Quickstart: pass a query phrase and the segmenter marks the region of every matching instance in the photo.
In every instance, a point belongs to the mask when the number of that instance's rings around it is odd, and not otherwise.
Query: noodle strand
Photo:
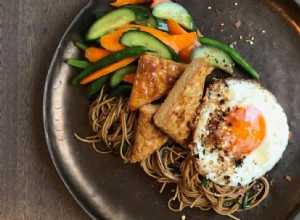
[[[222,215],[226,215],[233,219],[239,219],[232,215],[235,212],[253,208],[260,204],[267,196],[269,191],[269,182],[264,176],[245,186],[232,187],[228,186],[221,186],[207,180],[200,175],[197,164],[197,158],[194,157],[192,151],[184,148],[175,143],[168,143],[157,151],[141,162],[141,166],[145,173],[163,184],[159,192],[163,192],[167,184],[175,184],[174,196],[168,202],[169,209],[173,211],[181,211],[186,207],[195,207],[206,211],[212,209],[216,212]],[[97,153],[109,153],[117,151],[125,162],[129,161],[132,150],[132,145],[137,123],[137,113],[128,111],[128,99],[121,97],[111,97],[105,93],[106,87],[104,86],[101,90],[99,96],[90,107],[89,112],[89,117],[90,123],[95,134],[86,138],[82,138],[75,134],[75,137],[81,141],[91,144]],[[245,208],[241,207],[246,192],[250,193],[248,200],[249,207]]]

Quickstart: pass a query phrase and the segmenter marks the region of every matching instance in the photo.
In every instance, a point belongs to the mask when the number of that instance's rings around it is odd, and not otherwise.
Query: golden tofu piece
[[[129,102],[129,109],[132,111],[139,109],[142,105],[148,104],[163,97],[167,95],[177,80],[183,73],[187,66],[186,64],[179,63],[169,60],[150,55],[145,55],[140,58],[135,80]]]
[[[154,116],[154,121],[157,126],[158,127],[175,141],[183,146],[187,146],[191,140],[191,135],[192,127],[195,121],[196,111],[200,103],[200,100],[203,94],[205,80],[207,75],[214,69],[208,66],[205,60],[201,58],[196,58],[190,63],[182,75],[177,81],[176,83],[157,112]]]
[[[158,109],[160,105],[155,105],[150,104],[142,106],[139,110],[139,116],[138,121],[137,128],[133,145],[132,153],[130,162],[133,163],[140,162],[161,147],[168,140],[168,136],[163,133],[159,128],[157,128],[153,121],[153,117],[155,113]]]

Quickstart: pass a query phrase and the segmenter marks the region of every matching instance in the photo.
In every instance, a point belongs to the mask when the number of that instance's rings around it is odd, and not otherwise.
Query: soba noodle
[[[235,212],[253,208],[262,202],[268,194],[269,190],[269,184],[266,178],[262,177],[245,186],[232,187],[228,186],[221,186],[208,181],[199,174],[197,163],[197,159],[189,149],[185,149],[176,143],[168,142],[157,151],[141,162],[141,166],[148,175],[154,178],[162,184],[161,193],[167,184],[174,183],[176,188],[173,196],[168,203],[168,207],[174,211],[180,211],[187,207],[196,207],[202,210],[208,210],[212,209],[222,215],[229,215],[231,218],[238,219],[231,215]],[[127,108],[128,99],[121,97],[112,97],[107,94],[105,86],[101,91],[99,96],[90,107],[89,112],[89,119],[95,135],[85,138],[81,138],[75,134],[78,139],[91,144],[96,151],[100,153],[108,153],[118,151],[125,162],[128,162],[130,158],[133,140],[137,122],[137,116],[135,112],[129,112]],[[242,207],[243,201],[247,191],[248,197],[247,207]]]

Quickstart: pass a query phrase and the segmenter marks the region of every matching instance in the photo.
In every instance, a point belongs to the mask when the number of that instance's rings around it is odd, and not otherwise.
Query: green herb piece
[[[208,187],[209,183],[209,180],[204,177],[201,178],[202,184],[206,187]]]
[[[247,192],[246,192],[243,199],[242,204],[242,208],[245,209],[250,207],[248,199],[249,199],[249,194],[251,193]]]

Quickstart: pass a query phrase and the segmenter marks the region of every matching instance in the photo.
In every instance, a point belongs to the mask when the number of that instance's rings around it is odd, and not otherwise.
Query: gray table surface
[[[45,140],[42,119],[42,101],[45,79],[53,54],[62,35],[74,17],[88,1],[84,0],[21,0],[2,0],[0,4],[0,131],[0,219],[88,219],[88,217],[71,196],[56,172],[49,155]]]

